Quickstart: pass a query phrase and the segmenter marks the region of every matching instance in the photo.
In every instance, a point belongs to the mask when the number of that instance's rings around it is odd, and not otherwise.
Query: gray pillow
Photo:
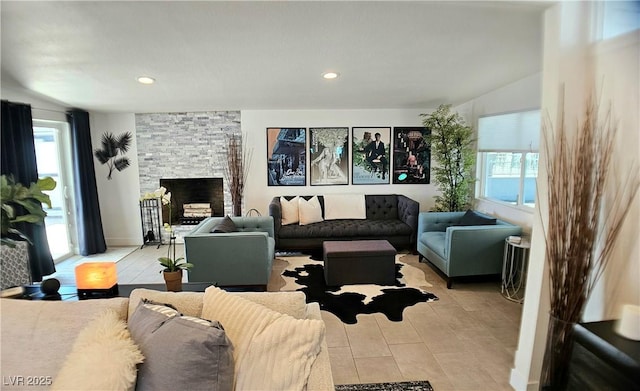
[[[477,213],[472,210],[467,210],[460,221],[458,225],[463,226],[491,225],[497,225],[497,219],[493,218],[489,218],[481,215]]]
[[[222,326],[217,322],[186,316],[168,316],[145,307],[149,305],[140,305],[132,315],[130,329],[137,329],[135,340],[145,358],[143,363],[139,366],[136,388],[137,391],[188,390],[204,390],[229,391],[233,389],[234,375],[233,348]],[[143,325],[145,334],[141,335],[142,327]],[[143,321],[145,317],[152,318]]]
[[[128,320],[128,327],[133,339],[139,347],[143,343],[147,337],[161,326],[166,321],[173,317],[179,316],[182,314],[174,309],[164,305],[151,302],[141,302]]]
[[[210,232],[213,233],[224,233],[237,232],[238,230],[235,224],[229,216],[225,216],[223,220],[215,226],[213,228]]]

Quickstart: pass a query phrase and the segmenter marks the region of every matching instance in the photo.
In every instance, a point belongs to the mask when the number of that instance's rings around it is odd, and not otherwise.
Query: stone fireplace
[[[232,213],[232,202],[230,193],[226,186],[222,184],[226,162],[226,134],[241,134],[240,111],[206,111],[200,112],[153,113],[136,113],[136,140],[138,152],[138,161],[140,188],[142,194],[155,191],[162,179],[199,178],[217,179],[216,190],[221,187],[223,194],[223,200],[212,206],[214,216],[223,216]],[[199,203],[200,198],[186,199],[172,191],[172,196],[181,198],[181,203]],[[177,209],[173,204],[172,209],[172,225],[180,225]],[[164,211],[164,219],[168,222],[168,212]],[[209,203],[213,200],[205,199],[203,203]],[[185,225],[185,229],[193,228]]]

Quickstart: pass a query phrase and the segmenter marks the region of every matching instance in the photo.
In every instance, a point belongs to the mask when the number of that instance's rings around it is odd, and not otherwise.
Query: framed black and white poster
[[[430,163],[431,157],[430,150],[427,138],[430,134],[430,130],[424,127],[394,127],[393,132],[393,184],[430,184]]]
[[[306,186],[306,128],[267,128],[267,150],[268,170],[267,174],[268,186]]]
[[[361,184],[389,184],[390,147],[391,127],[352,127],[352,134],[353,160],[352,167],[352,184],[356,185]]]
[[[349,181],[349,160],[348,127],[340,127],[336,128],[309,128],[310,138],[309,148],[310,162],[310,185],[348,185]]]

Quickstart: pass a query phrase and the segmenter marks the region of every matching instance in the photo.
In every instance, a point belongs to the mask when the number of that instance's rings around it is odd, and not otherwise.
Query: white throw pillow
[[[304,293],[299,291],[294,292],[269,292],[268,296],[261,292],[234,292],[234,294],[250,301],[264,306],[274,311],[289,315],[298,319],[303,319],[307,316],[306,297]]]
[[[307,201],[303,197],[299,197],[299,225],[305,225],[323,221],[322,210],[320,203],[316,195]]]
[[[283,225],[287,225],[297,223],[299,222],[299,206],[298,195],[290,200],[286,200],[284,197],[280,197],[280,201],[282,214],[281,223]]]
[[[346,219],[366,219],[366,207],[364,194],[328,194],[324,196],[324,208],[325,206],[324,216],[325,220]]]
[[[202,317],[206,319],[216,319],[222,324],[234,347],[235,375],[235,390],[303,390],[307,383],[311,367],[320,351],[325,332],[325,326],[321,320],[307,319],[299,319],[277,312],[233,294],[228,293],[215,287],[209,287],[205,292]]]
[[[133,341],[124,321],[120,319],[117,313],[112,310],[107,310],[92,321],[79,333],[71,351],[66,358],[59,373],[55,378],[51,387],[52,390],[132,390],[136,383],[137,369],[136,365],[142,363],[144,358],[139,349]]]

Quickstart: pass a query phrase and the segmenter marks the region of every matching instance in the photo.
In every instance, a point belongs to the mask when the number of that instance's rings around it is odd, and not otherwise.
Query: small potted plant
[[[182,280],[183,270],[190,270],[194,265],[188,262],[182,257],[175,259],[175,254],[173,257],[169,256],[158,258],[159,263],[165,268],[161,271],[164,277],[167,289],[167,291],[178,292],[182,290]]]

